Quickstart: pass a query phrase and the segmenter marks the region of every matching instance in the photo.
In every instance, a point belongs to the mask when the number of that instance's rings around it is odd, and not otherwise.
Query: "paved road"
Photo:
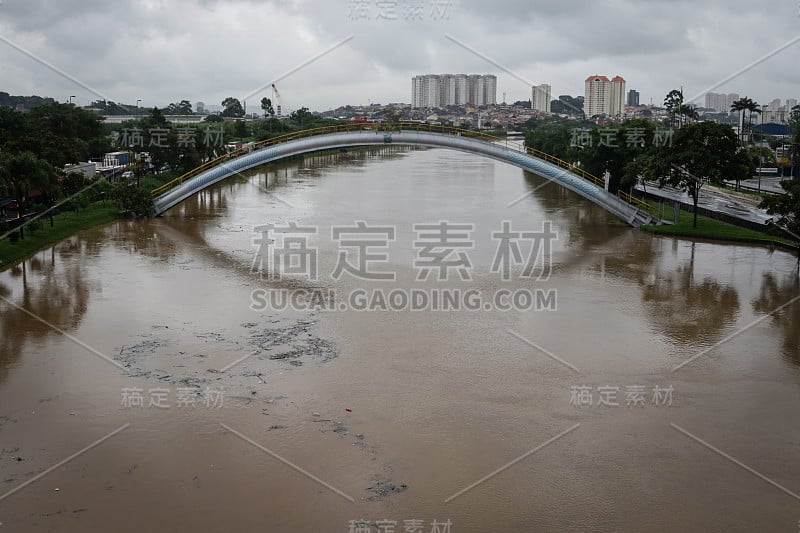
[[[740,219],[761,224],[774,217],[764,210],[746,203],[720,191],[704,189],[700,190],[699,206],[714,211],[721,212]],[[689,205],[693,204],[692,199],[686,192],[670,187],[658,188],[658,184],[654,182],[646,182],[646,190],[649,193],[664,199],[673,201],[678,200]],[[637,184],[636,189],[641,191],[645,190],[643,185]],[[665,214],[666,218],[670,216]]]
[[[780,185],[781,180],[790,179],[786,177],[761,177],[760,191],[778,194],[785,194],[785,190]],[[759,189],[759,178],[754,178],[752,179],[744,180],[740,181],[741,186],[746,187],[750,189],[757,190]],[[735,186],[735,181],[729,180],[725,182],[731,186]]]

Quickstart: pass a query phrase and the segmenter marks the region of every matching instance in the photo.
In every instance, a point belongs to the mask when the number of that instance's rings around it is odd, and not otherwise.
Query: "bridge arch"
[[[375,124],[357,124],[302,131],[258,143],[251,149],[240,150],[213,160],[152,191],[154,210],[157,216],[213,184],[245,170],[288,157],[315,151],[360,146],[398,144],[451,149],[491,158],[535,173],[557,183],[607,210],[630,225],[636,227],[657,222],[651,215],[605,190],[603,181],[563,161],[533,149],[527,149],[516,143],[466,130],[423,124],[398,124],[393,129]]]

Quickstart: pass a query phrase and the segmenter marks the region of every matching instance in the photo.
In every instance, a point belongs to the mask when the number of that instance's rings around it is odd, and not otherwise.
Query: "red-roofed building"
[[[624,115],[625,111],[625,89],[626,81],[620,76],[615,76],[611,81],[607,76],[601,75],[593,75],[586,78],[585,83],[585,95],[584,110],[587,117],[600,116],[620,117]]]

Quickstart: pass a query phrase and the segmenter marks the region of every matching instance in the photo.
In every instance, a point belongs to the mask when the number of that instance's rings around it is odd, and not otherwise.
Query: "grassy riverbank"
[[[108,223],[120,217],[119,208],[111,201],[107,199],[106,203],[99,202],[93,203],[78,211],[64,211],[53,216],[54,224],[51,228],[48,216],[38,219],[38,228],[34,232],[30,232],[30,226],[25,227],[25,238],[12,244],[8,237],[0,239],[0,271],[39,250],[69,237],[80,231]],[[177,177],[181,173],[174,171],[169,171],[156,175],[147,175],[140,180],[140,187],[146,190],[151,190]],[[332,149],[298,155],[294,159],[300,160],[319,156],[340,154],[345,151],[341,149]],[[364,151],[372,147],[363,147]],[[352,148],[349,150],[357,150],[360,148]]]
[[[63,212],[54,216],[54,226],[50,226],[49,218],[45,217],[39,218],[40,227],[34,232],[30,232],[30,226],[25,227],[25,238],[12,244],[7,237],[0,241],[0,269],[3,269],[40,249],[69,237],[79,231],[105,224],[114,220],[118,217],[118,209],[111,201],[104,203],[100,202],[91,204],[78,212],[70,211]]]
[[[642,226],[642,230],[655,234],[669,236],[706,239],[758,244],[772,245],[795,250],[797,245],[791,241],[761,232],[737,226],[721,221],[698,215],[697,228],[693,228],[693,214],[681,209],[679,223],[673,224]]]

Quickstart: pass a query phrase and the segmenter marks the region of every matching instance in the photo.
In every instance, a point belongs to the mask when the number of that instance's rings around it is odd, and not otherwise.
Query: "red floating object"
[[[348,408],[344,409],[347,411],[345,412],[352,412],[352,409]]]

